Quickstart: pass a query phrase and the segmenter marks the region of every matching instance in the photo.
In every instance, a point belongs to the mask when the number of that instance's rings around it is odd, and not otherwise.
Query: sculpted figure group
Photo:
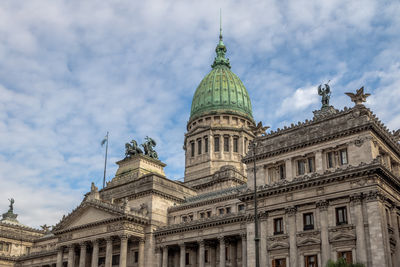
[[[134,140],[132,139],[130,143],[126,143],[125,146],[125,156],[128,157],[135,156],[133,155],[143,154],[155,159],[158,159],[158,155],[154,148],[156,144],[155,140],[147,136],[146,136],[144,144],[139,145],[144,148],[143,149],[143,150],[139,147],[138,143]]]

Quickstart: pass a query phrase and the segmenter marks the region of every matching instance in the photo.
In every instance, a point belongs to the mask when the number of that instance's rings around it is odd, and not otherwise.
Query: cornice
[[[57,250],[45,250],[47,251],[34,252],[27,255],[23,255],[16,258],[16,261],[19,262],[21,261],[33,259],[41,257],[56,255],[57,254]]]
[[[160,228],[155,231],[154,234],[156,237],[184,232],[219,226],[234,223],[238,223],[246,221],[246,217],[244,215],[230,214],[229,215],[219,216],[212,216],[212,217],[194,221],[184,223],[176,224]]]
[[[185,134],[185,138],[187,138],[191,136],[209,131],[226,131],[243,132],[247,133],[250,136],[254,137],[254,134],[249,130],[242,126],[243,127],[239,127],[219,126],[212,126],[206,125],[208,126],[202,126],[200,125],[193,128]],[[196,132],[197,129],[202,129],[200,130]]]
[[[274,185],[266,185],[257,187],[258,193],[258,197],[262,198],[284,193],[292,192],[306,188],[316,187],[320,187],[333,182],[341,181],[345,179],[368,175],[379,174],[383,175],[389,183],[396,191],[400,190],[400,180],[394,176],[383,166],[376,160],[370,164],[362,163],[356,167],[350,165],[346,168],[339,168],[332,171],[326,171],[322,174],[313,173],[313,175],[300,177],[291,181],[285,180],[279,183],[275,183]],[[254,194],[253,190],[249,189],[244,194],[239,195],[239,199],[243,201],[253,200]]]
[[[13,224],[2,222],[0,220],[0,227],[2,226],[15,229],[27,231],[43,234],[45,232],[42,230],[36,229],[31,227],[19,224]]]

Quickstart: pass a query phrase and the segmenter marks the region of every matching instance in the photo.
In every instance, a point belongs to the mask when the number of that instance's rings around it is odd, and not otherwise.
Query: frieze
[[[267,248],[268,250],[287,249],[289,248],[289,236],[287,235],[277,235],[279,236],[275,236],[267,237],[267,241],[268,246]]]
[[[355,241],[356,239],[355,227],[352,225],[345,225],[341,226],[338,226],[329,228],[328,233],[329,231],[329,242],[333,242],[350,241]]]

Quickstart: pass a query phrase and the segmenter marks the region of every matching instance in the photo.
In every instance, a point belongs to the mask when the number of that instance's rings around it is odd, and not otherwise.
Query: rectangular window
[[[134,253],[134,263],[138,263],[139,257],[139,253],[140,252],[136,251]]]
[[[231,208],[230,207],[226,207],[226,213],[229,214],[231,213]]]
[[[286,267],[286,259],[274,259],[272,262],[272,267]]]
[[[308,255],[310,256],[305,256],[305,267],[318,267],[317,259],[317,255]]]
[[[235,137],[233,139],[233,152],[238,152],[238,139],[239,138]]]
[[[26,254],[30,254],[31,248],[32,247],[26,247]]]
[[[185,216],[183,216],[182,219],[183,222],[187,222],[187,217]]]
[[[195,143],[193,142],[191,142],[191,157],[194,157],[195,155]]]
[[[298,160],[297,163],[298,163],[297,165],[298,175],[302,175],[305,174],[306,161],[304,160]]]
[[[315,171],[314,162],[314,157],[311,157],[307,159],[308,161],[308,172],[311,173]]]
[[[345,251],[341,252],[338,252],[338,259],[342,258],[345,259],[346,263],[351,264],[353,263],[352,255],[352,251]]]
[[[327,167],[329,168],[333,168],[334,166],[334,152],[328,152],[327,155]]]
[[[208,257],[209,259],[208,254],[208,250],[204,250],[204,262],[207,263],[209,262]]]
[[[204,145],[205,153],[208,153],[208,139],[206,136],[204,140]]]
[[[285,165],[283,164],[279,166],[279,177],[281,180],[285,179]]]
[[[391,222],[390,217],[389,210],[387,209],[385,209],[386,213],[386,215],[387,225],[390,226],[391,224],[391,223],[390,220]]]
[[[189,221],[193,221],[193,215],[189,215]]]
[[[214,150],[215,152],[219,152],[220,150],[220,139],[217,135],[215,138],[214,136]]]
[[[113,255],[112,258],[112,263],[113,267],[115,265],[119,266],[120,255],[119,254],[117,255]]]
[[[185,253],[185,264],[188,265],[190,264],[190,254],[189,253]]]
[[[225,260],[229,260],[230,256],[229,258],[230,254],[229,256],[229,250],[227,246],[225,248]]]
[[[224,214],[224,209],[222,208],[219,209],[219,214],[222,215]]]
[[[313,213],[305,213],[304,215],[303,213],[303,218],[304,230],[313,230],[314,228],[314,224]]]
[[[337,225],[340,225],[347,224],[347,208],[345,207],[340,207],[336,208],[336,219]]]
[[[198,140],[198,154],[200,155],[202,152],[202,141],[200,140]]]
[[[274,220],[274,235],[283,234],[283,218],[277,218],[275,219]]]
[[[203,212],[200,213],[200,218],[205,218],[205,213]]]
[[[343,149],[339,151],[340,155],[340,164],[343,165],[348,164],[347,149]]]
[[[224,152],[229,152],[229,137],[226,136],[223,138],[224,142]]]
[[[238,204],[238,211],[241,212],[245,210],[245,205],[244,204],[240,204],[239,206]]]
[[[208,218],[211,217],[211,211],[207,211],[207,216]]]

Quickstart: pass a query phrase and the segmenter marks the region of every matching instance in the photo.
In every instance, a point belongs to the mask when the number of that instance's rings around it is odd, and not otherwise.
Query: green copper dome
[[[216,48],[217,55],[212,65],[212,69],[200,83],[195,92],[192,102],[191,113],[189,121],[198,117],[209,114],[228,113],[241,115],[253,121],[251,104],[248,92],[240,79],[230,69],[229,59],[225,58],[226,48],[222,40],[222,36],[221,33],[219,43]]]

